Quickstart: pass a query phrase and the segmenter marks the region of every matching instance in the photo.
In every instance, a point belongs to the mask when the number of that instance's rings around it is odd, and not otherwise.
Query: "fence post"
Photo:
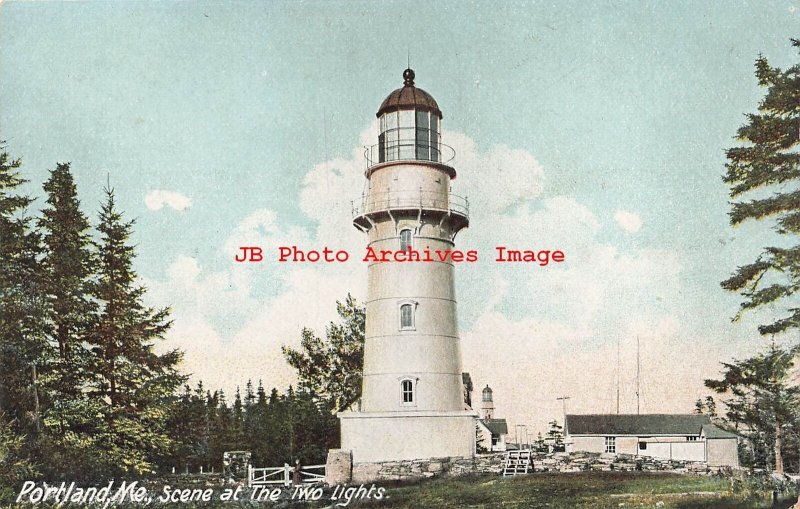
[[[248,487],[252,487],[253,473],[253,468],[251,464],[248,464],[248,468],[247,485]]]
[[[291,482],[290,481],[290,468],[289,464],[285,463],[284,466],[284,486],[290,486]]]

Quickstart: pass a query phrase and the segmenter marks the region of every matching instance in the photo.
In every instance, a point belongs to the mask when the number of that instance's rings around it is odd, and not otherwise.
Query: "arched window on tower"
[[[409,303],[405,303],[400,306],[400,329],[406,329],[406,330],[414,328],[414,308],[413,304]]]
[[[407,251],[412,245],[412,231],[409,229],[403,229],[400,233],[400,251]]]
[[[415,403],[414,384],[413,380],[409,379],[405,379],[401,381],[401,401],[403,405],[412,405]]]

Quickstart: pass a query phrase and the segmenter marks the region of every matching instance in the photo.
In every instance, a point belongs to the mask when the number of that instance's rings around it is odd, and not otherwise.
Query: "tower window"
[[[407,405],[415,403],[414,390],[414,385],[412,380],[406,379],[401,382],[401,387],[402,403]]]
[[[407,251],[412,245],[412,231],[409,229],[405,229],[400,232],[400,251]]]
[[[400,306],[400,329],[414,329],[414,305],[410,303],[405,303]]]

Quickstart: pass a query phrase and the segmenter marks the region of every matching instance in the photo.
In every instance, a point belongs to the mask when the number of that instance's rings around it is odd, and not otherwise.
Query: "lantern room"
[[[377,114],[380,126],[379,142],[377,146],[377,154],[370,154],[371,163],[375,164],[400,160],[418,160],[436,162],[442,162],[440,135],[442,114],[436,102],[431,95],[414,85],[415,72],[410,68],[403,71],[404,86],[391,92],[381,105]]]

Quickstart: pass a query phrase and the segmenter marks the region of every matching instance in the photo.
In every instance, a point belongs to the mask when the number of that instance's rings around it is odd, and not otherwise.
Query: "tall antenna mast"
[[[616,378],[616,413],[619,414],[620,412],[620,341],[618,336],[617,341],[617,355]]]
[[[637,409],[637,416],[640,412],[640,344],[639,337],[637,334],[637,362],[636,383],[636,387]]]
[[[566,425],[566,401],[570,399],[572,399],[568,396],[564,395],[564,396],[557,397],[556,399],[562,401],[563,411],[563,417],[564,419],[563,424]]]

